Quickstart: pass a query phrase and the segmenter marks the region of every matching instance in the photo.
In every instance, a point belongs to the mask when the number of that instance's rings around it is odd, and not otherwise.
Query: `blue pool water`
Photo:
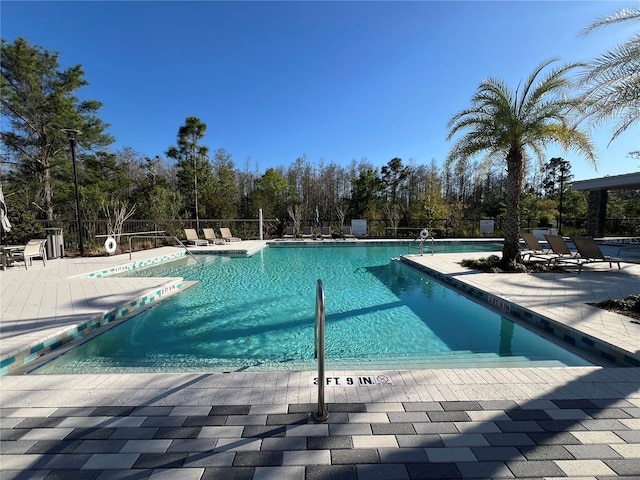
[[[36,373],[151,371],[174,371],[268,369],[312,369],[315,364],[313,348],[316,280],[322,278],[326,297],[326,361],[328,367],[371,368],[419,368],[463,366],[535,366],[590,365],[587,361],[521,326],[445,287],[426,275],[391,259],[405,253],[406,246],[343,246],[337,247],[307,248],[296,247],[268,248],[250,257],[200,256],[201,268],[190,257],[133,273],[148,276],[176,276],[199,281],[197,285],[122,323],[43,366]]]

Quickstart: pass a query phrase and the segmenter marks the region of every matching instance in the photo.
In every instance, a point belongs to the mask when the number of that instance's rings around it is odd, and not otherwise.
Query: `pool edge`
[[[640,355],[636,354],[546,316],[518,304],[510,300],[472,285],[449,274],[444,273],[421,263],[417,262],[406,256],[401,256],[398,260],[437,279],[446,285],[450,286],[472,298],[525,322],[535,328],[543,331],[566,343],[608,362],[612,362],[619,366],[628,367],[640,367]]]

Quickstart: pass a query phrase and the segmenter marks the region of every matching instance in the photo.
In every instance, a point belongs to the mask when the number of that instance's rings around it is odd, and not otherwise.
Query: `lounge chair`
[[[561,235],[555,235],[543,234],[546,240],[553,253],[559,257],[570,258],[576,257],[578,254],[578,252],[572,252],[569,248],[567,244],[564,240]]]
[[[547,261],[548,262],[554,258],[555,258],[555,255],[551,254],[549,248],[546,249],[541,246],[536,236],[531,233],[522,232],[521,236],[524,241],[526,245],[527,249],[523,250],[520,252],[525,260],[531,260],[532,257]]]
[[[185,243],[196,246],[207,246],[210,244],[207,240],[199,238],[195,229],[189,228],[185,228],[184,231],[186,239]]]
[[[292,227],[285,227],[285,230],[282,238],[285,239],[294,239],[295,237],[294,228]]]
[[[17,251],[12,255],[12,259],[15,263],[21,261],[25,263],[25,269],[28,269],[28,265],[32,265],[33,258],[41,258],[45,267],[46,265],[46,252],[45,247],[46,243],[46,239],[33,239],[28,241],[24,249],[25,250]]]
[[[570,237],[578,252],[578,256],[571,259],[557,259],[557,262],[568,264],[572,264],[578,266],[578,274],[582,271],[583,265],[591,263],[604,262],[609,263],[610,268],[612,268],[613,263],[617,263],[619,269],[621,269],[620,263],[621,259],[609,256],[603,254],[597,243],[590,237]]]
[[[219,245],[224,245],[226,242],[221,238],[217,238],[216,236],[213,228],[203,228],[203,232],[205,240],[207,240],[210,244]]]
[[[321,239],[332,239],[333,237],[330,227],[322,227],[321,232]]]
[[[313,238],[313,234],[312,227],[303,227],[303,231],[301,236],[303,239],[306,238]]]
[[[342,229],[342,236],[344,239],[349,238],[355,238],[355,235],[353,235],[351,226],[344,226]]]
[[[221,237],[227,242],[237,242],[241,241],[241,238],[235,237],[231,234],[230,229],[228,228],[221,227],[220,230]]]

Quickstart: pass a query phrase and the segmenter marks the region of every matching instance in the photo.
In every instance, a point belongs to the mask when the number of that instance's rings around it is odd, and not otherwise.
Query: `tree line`
[[[271,222],[272,235],[279,235],[286,224],[316,221],[337,227],[355,217],[382,222],[392,230],[402,226],[431,226],[443,221],[452,236],[474,234],[461,220],[487,218],[505,220],[505,261],[518,258],[513,248],[523,223],[556,222],[562,198],[565,218],[586,216],[586,197],[567,186],[571,178],[570,160],[544,158],[544,147],[549,141],[571,148],[589,160],[595,159],[587,130],[579,126],[581,119],[592,118],[596,123],[613,118],[619,120],[611,140],[638,120],[638,76],[639,42],[636,36],[626,43],[624,70],[611,59],[621,48],[588,64],[557,65],[554,61],[544,62],[529,76],[522,89],[511,90],[497,78],[481,82],[469,107],[451,117],[449,137],[454,142],[449,156],[441,166],[394,158],[378,169],[366,159],[354,159],[345,165],[299,157],[287,165],[260,172],[249,164],[240,169],[225,148],[210,149],[206,142],[206,125],[196,116],[186,118],[162,156],[149,157],[128,147],[116,152],[108,148],[115,140],[106,133],[107,125],[97,116],[102,103],[95,100],[79,100],[76,92],[88,82],[80,65],[61,70],[57,55],[18,37],[12,44],[2,39],[1,105],[3,114],[1,183],[15,228],[4,236],[10,241],[24,241],[46,226],[68,225],[74,221],[76,209],[68,129],[76,130],[78,180],[82,217],[89,229],[92,221],[106,221],[112,230],[129,218],[163,220],[256,218],[259,208]],[[640,217],[638,192],[611,192],[609,216]],[[640,10],[630,8],[589,26],[584,33],[614,23],[640,20]],[[582,90],[569,80],[568,73],[583,67]],[[629,72],[629,57],[636,63]],[[617,86],[611,94],[611,78]],[[540,161],[534,164],[529,152]]]

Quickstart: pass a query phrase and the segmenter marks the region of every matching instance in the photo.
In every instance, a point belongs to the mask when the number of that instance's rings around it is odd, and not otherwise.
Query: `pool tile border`
[[[45,354],[56,349],[77,338],[84,336],[109,324],[167,298],[167,296],[177,293],[184,287],[184,280],[180,278],[173,278],[164,284],[108,312],[93,317],[84,322],[75,325],[71,325],[60,331],[41,340],[9,353],[4,358],[0,359],[0,376],[10,373],[29,364]]]
[[[184,250],[173,253],[151,258],[118,265],[112,267],[99,270],[79,275],[74,278],[102,278],[113,275],[136,269],[143,268],[153,265],[177,259],[183,257],[187,254]]]
[[[618,365],[628,367],[640,367],[640,357],[634,354],[595,337],[579,331],[545,316],[496,295],[487,292],[449,275],[438,271],[420,263],[414,261],[407,257],[401,256],[400,261],[435,278],[443,283],[456,289],[475,299],[479,300],[511,316],[547,333],[564,342],[574,346],[608,362],[612,362]]]

